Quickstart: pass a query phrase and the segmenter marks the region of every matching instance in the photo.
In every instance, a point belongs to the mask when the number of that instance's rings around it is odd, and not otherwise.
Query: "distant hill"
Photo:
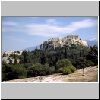
[[[29,47],[23,50],[29,51],[32,51],[36,49],[36,48],[39,49],[40,49],[40,45],[33,47]]]
[[[88,45],[90,46],[97,45],[98,47],[98,41],[94,40],[92,41],[87,41]]]

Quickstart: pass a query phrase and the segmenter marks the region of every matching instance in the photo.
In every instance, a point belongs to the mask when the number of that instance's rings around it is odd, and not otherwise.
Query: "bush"
[[[11,66],[8,64],[4,63],[3,65],[2,63],[2,71],[3,73],[7,73],[12,71]]]
[[[7,75],[9,74],[6,73],[2,73],[2,81],[7,81],[8,79]]]
[[[12,69],[10,65],[5,63],[3,63],[2,66],[2,81],[6,81],[12,78],[13,77],[9,78],[9,74],[7,73],[12,72]]]
[[[59,73],[63,73],[63,68],[60,68],[55,72]]]
[[[70,68],[68,67],[64,67],[63,69],[63,73],[64,75],[71,74],[72,73]]]
[[[53,67],[49,67],[49,74],[53,74],[55,71],[55,66],[51,66]]]
[[[43,65],[39,63],[35,63],[37,64],[34,64],[30,67],[27,69],[27,73],[28,77],[35,76],[43,76],[49,74],[50,74],[49,65],[47,64]]]
[[[33,70],[30,69],[30,71],[28,68],[27,73],[27,77],[29,77],[33,76]]]
[[[2,69],[2,81],[4,81],[14,79],[23,78],[27,77],[27,70],[26,70],[24,66],[23,68],[23,64],[10,65],[8,64],[3,64]]]
[[[63,72],[61,72],[65,75],[73,73],[76,69],[74,66],[68,66],[63,68]]]
[[[34,64],[30,63],[26,63],[22,65],[26,68],[26,69]]]
[[[68,74],[73,73],[76,69],[72,64],[70,60],[66,59],[62,59],[64,60],[59,60],[56,65],[58,69],[57,73],[58,72],[60,72],[64,74]]]
[[[59,60],[56,64],[56,68],[57,70],[64,67],[73,65],[70,63],[72,62],[67,59],[61,59],[63,60]]]
[[[14,76],[15,74],[17,78],[23,78],[27,77],[27,69],[26,71],[25,67],[21,66],[14,66],[13,70]]]
[[[72,73],[77,69],[73,66],[68,67],[70,68]]]
[[[87,67],[92,66],[94,66],[94,63],[90,60],[86,60],[86,65]]]

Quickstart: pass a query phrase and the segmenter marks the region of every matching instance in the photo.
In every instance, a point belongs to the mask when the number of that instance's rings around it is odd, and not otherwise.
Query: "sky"
[[[97,42],[98,38],[98,17],[63,17],[11,17],[3,16],[2,19],[2,51],[11,51],[22,50],[29,47],[34,47],[39,45],[50,38],[55,38],[57,37],[62,38],[66,36],[71,34],[78,35],[82,40],[86,40],[91,41],[96,40]]]

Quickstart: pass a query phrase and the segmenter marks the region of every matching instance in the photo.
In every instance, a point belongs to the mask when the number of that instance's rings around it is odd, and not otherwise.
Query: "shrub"
[[[27,70],[26,70],[24,66],[23,68],[23,64],[10,65],[8,64],[3,64],[2,69],[2,79],[3,81],[8,80],[20,78],[24,78],[27,77]]]
[[[27,73],[27,77],[29,77],[33,76],[33,70],[29,70],[28,68]]]
[[[6,73],[2,73],[2,81],[7,81],[8,79],[7,75],[9,74]]]
[[[49,67],[49,68],[48,71],[49,69],[49,74],[53,74],[55,71],[55,66],[51,66],[53,67]]]
[[[2,71],[3,73],[7,73],[12,71],[11,66],[8,64],[2,64]]]
[[[66,75],[72,73],[70,68],[68,67],[64,67],[63,70],[63,74]]]
[[[30,63],[25,63],[23,66],[27,69],[28,68],[34,64]]]
[[[63,68],[59,68],[56,72],[61,73],[63,73]]]
[[[23,66],[21,67],[22,66],[17,67],[19,66],[14,66],[13,71],[14,75],[17,75],[17,78],[23,78],[27,77],[27,71]]]
[[[58,67],[58,71],[56,72],[60,72],[64,74],[68,74],[73,73],[76,69],[72,64],[70,60],[66,59],[62,59],[64,60],[59,60],[56,65]]]
[[[63,60],[58,60],[58,62],[56,64],[56,69],[59,70],[57,69],[61,68],[68,66],[71,66],[72,64],[70,63],[72,62],[67,59],[61,59]]]
[[[86,60],[86,62],[85,62],[87,67],[92,66],[94,66],[94,63],[90,60]]]
[[[76,69],[74,66],[68,66],[63,68],[63,72],[61,72],[65,75],[73,73]]]
[[[30,67],[27,69],[27,73],[28,77],[35,76],[43,76],[49,74],[50,74],[49,65],[47,64],[43,65],[39,63],[35,63],[37,64],[34,64]]]
[[[74,66],[70,66],[71,72],[73,73],[76,69]]]

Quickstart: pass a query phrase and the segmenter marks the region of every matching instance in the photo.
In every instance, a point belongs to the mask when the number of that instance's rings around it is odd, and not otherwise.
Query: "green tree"
[[[87,56],[86,56],[88,60],[91,60],[96,66],[98,63],[98,49],[96,45],[92,46],[94,47],[90,47],[90,50]]]
[[[44,53],[43,53],[40,58],[40,63],[44,65],[46,62],[46,57]]]
[[[23,60],[22,60],[24,64],[28,62],[28,55],[27,51],[23,51],[22,53],[23,57]]]

